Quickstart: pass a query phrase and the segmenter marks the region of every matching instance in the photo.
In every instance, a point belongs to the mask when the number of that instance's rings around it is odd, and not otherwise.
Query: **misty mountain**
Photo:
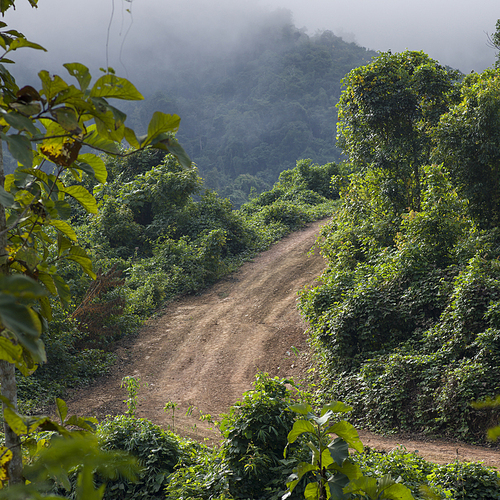
[[[341,78],[353,68],[367,63],[376,53],[343,40],[329,31],[310,36],[290,23],[285,11],[281,16],[274,16],[273,21],[251,32],[230,51],[227,46],[221,53],[193,59],[179,57],[175,64],[170,63],[163,73],[160,88],[146,90],[146,103],[142,103],[129,113],[131,124],[138,130],[145,129],[148,118],[156,110],[181,115],[181,123],[178,139],[196,164],[207,186],[231,197],[238,206],[249,193],[252,186],[258,191],[269,188],[283,170],[293,168],[299,159],[310,158],[316,163],[322,164],[340,159],[340,152],[335,145],[337,115],[335,106],[341,93]]]

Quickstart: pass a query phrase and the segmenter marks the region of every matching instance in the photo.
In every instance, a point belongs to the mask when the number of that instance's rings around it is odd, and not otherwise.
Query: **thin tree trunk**
[[[9,485],[19,484],[24,482],[22,471],[22,455],[20,443],[20,439],[10,428],[4,420],[5,446],[12,451],[13,457],[9,464]],[[17,387],[15,375],[15,366],[7,361],[0,360],[0,376],[1,394],[8,399],[14,406],[17,410]],[[5,233],[0,235],[0,258],[7,255],[7,247],[8,235]],[[0,184],[3,188],[5,179],[3,157],[2,141],[0,139]],[[0,203],[0,234],[7,228],[5,209]],[[4,275],[9,274],[9,268],[8,263],[0,264],[0,274]],[[5,409],[5,403],[1,406]]]
[[[9,485],[20,484],[24,483],[22,471],[23,471],[22,456],[20,438],[11,429],[4,420],[5,446],[12,451],[13,456],[8,466],[9,478]],[[15,366],[1,359],[0,367],[1,394],[5,397],[17,408],[17,387],[15,375]]]

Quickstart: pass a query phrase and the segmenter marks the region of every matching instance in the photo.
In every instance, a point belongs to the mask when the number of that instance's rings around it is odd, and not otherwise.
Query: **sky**
[[[397,52],[407,49],[422,50],[445,65],[459,69],[463,72],[481,71],[492,65],[495,59],[495,51],[487,45],[487,33],[492,34],[500,14],[500,0],[306,0],[191,0],[39,0],[39,9],[31,9],[27,0],[17,0],[16,11],[9,11],[4,18],[8,26],[24,33],[29,40],[42,44],[48,49],[48,55],[22,48],[14,58],[18,64],[14,72],[19,81],[19,74],[41,68],[59,72],[63,62],[82,62],[92,68],[111,66],[121,75],[136,81],[148,82],[150,75],[176,57],[181,58],[193,53],[197,57],[207,57],[211,53],[223,54],[239,43],[257,26],[269,19],[269,12],[276,16],[284,15],[284,10],[290,11],[294,24],[311,35],[320,30],[331,30],[337,35],[370,49]]]

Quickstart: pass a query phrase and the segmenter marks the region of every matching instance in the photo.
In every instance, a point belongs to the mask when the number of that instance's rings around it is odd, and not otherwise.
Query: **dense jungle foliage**
[[[258,192],[270,189],[282,171],[292,169],[299,158],[309,158],[319,164],[340,160],[341,154],[335,143],[337,116],[336,106],[341,92],[340,79],[353,68],[367,63],[376,53],[346,42],[329,31],[310,36],[295,27],[287,15],[283,13],[276,19],[270,19],[268,24],[253,34],[242,47],[235,47],[230,55],[220,60],[198,61],[195,67],[188,65],[165,73],[163,87],[146,99],[146,105],[130,115],[136,122],[136,127],[140,128],[143,116],[148,116],[152,110],[174,112],[182,117],[182,125],[177,136],[196,164],[207,186],[219,192],[222,197],[229,197],[237,208],[247,200],[252,188]]]
[[[315,417],[307,403],[314,396],[296,388],[291,380],[271,378],[266,374],[260,372],[256,377],[253,390],[246,392],[217,425],[221,434],[221,444],[213,448],[178,436],[132,414],[110,417],[98,425],[96,433],[100,446],[108,452],[126,451],[136,457],[141,468],[134,482],[122,476],[108,482],[104,499],[108,500],[139,499],[196,500],[277,500],[287,493],[286,483],[295,480],[294,472],[301,462],[310,462],[313,435],[309,433],[316,423],[329,421]],[[362,448],[354,428],[340,417],[351,408],[341,403],[326,406],[334,410],[322,416],[334,416],[333,427],[328,423],[329,431],[344,436],[330,441],[325,434],[324,447],[330,442],[332,454],[339,462],[332,470],[337,471],[336,480],[330,483],[330,490],[340,495],[331,498],[412,499],[466,499],[491,500],[500,499],[500,473],[479,464],[454,462],[447,465],[433,464],[401,447],[388,453]],[[292,500],[303,498],[307,485],[299,481],[288,498]],[[342,486],[358,490],[358,496],[341,495]],[[54,483],[53,487],[56,493],[68,494],[67,490]],[[359,448],[359,453],[348,453],[347,441],[352,448]],[[66,487],[74,489],[75,480],[74,476]],[[303,471],[312,470],[308,464],[303,464]],[[318,498],[310,491],[305,498]],[[363,492],[363,488],[373,494],[367,497]],[[349,477],[337,472],[341,468]],[[282,453],[286,446],[286,459]],[[98,484],[103,480],[97,476]],[[339,481],[341,475],[345,482]]]
[[[320,247],[329,264],[318,287],[302,292],[300,308],[311,325],[310,334],[316,353],[322,397],[342,400],[354,407],[351,418],[364,427],[382,431],[405,431],[452,437],[469,441],[484,441],[488,429],[499,422],[499,407],[473,407],[470,402],[494,398],[500,391],[500,325],[497,312],[500,306],[500,242],[498,229],[500,157],[500,80],[497,69],[461,78],[421,53],[407,51],[400,54],[383,53],[370,64],[352,71],[346,76],[339,106],[339,141],[354,170],[341,189],[341,205],[329,227],[323,231]]]
[[[439,467],[401,449],[388,454],[363,449],[355,428],[344,417],[373,430],[419,432],[479,442],[499,420],[500,368],[500,234],[499,154],[500,82],[497,68],[464,77],[419,52],[382,53],[371,63],[348,72],[340,94],[335,58],[351,68],[361,51],[326,32],[311,38],[290,27],[267,33],[274,49],[251,45],[247,58],[225,68],[227,80],[217,91],[236,106],[222,110],[216,99],[191,100],[207,112],[185,138],[205,168],[208,186],[234,179],[238,192],[232,198],[247,202],[235,211],[230,200],[204,187],[197,170],[175,139],[180,117],[155,111],[143,138],[124,125],[125,114],[109,104],[108,99],[138,100],[142,97],[132,84],[109,69],[92,86],[88,68],[75,62],[64,67],[79,85],[69,85],[60,77],[40,72],[41,90],[18,86],[2,66],[2,136],[19,165],[13,175],[1,176],[1,373],[5,444],[0,451],[0,498],[219,499],[326,499],[499,498],[500,473],[479,465],[456,462]],[[110,346],[121,337],[134,334],[141,322],[178,294],[197,292],[292,230],[335,211],[331,225],[324,230],[319,245],[329,264],[319,286],[302,292],[300,309],[311,324],[311,341],[317,360],[318,394],[299,391],[292,382],[258,374],[253,391],[247,392],[220,421],[221,445],[213,448],[185,440],[133,415],[139,382],[128,376],[129,414],[102,421],[70,415],[64,401],[56,399],[57,420],[32,414],[68,387],[90,382],[113,362]],[[20,47],[41,48],[13,30],[0,35],[5,54]],[[329,140],[336,117],[332,107],[338,101],[338,144],[348,161],[341,164]],[[112,153],[109,157],[79,152],[83,145]],[[205,146],[213,135],[225,138],[213,152]],[[244,147],[230,133],[243,129],[249,141]],[[254,99],[267,111],[254,114],[246,105]],[[186,106],[192,96],[184,95],[176,105],[189,117]],[[255,79],[246,71],[258,64],[265,70]],[[52,174],[40,168],[47,161],[56,166]],[[0,5],[2,13],[16,3],[11,0]],[[316,87],[318,98],[307,92],[308,86]],[[119,149],[125,139],[132,150]],[[281,97],[292,97],[290,107]]]
[[[53,318],[43,336],[49,360],[30,376],[18,375],[20,406],[27,411],[34,411],[53,399],[64,394],[65,388],[87,383],[106,371],[113,361],[112,346],[117,339],[135,333],[142,320],[153,314],[167,301],[183,293],[194,293],[235,269],[244,262],[290,232],[309,222],[331,214],[339,192],[330,186],[330,178],[342,173],[342,166],[332,163],[317,165],[308,160],[300,160],[294,169],[284,171],[272,189],[255,196],[239,210],[234,210],[230,201],[209,190],[204,189],[196,168],[186,169],[180,166],[173,156],[160,151],[146,150],[126,159],[107,158],[108,184],[93,186],[99,206],[99,215],[90,216],[76,202],[72,206],[75,231],[98,272],[96,281],[81,273],[76,263],[69,262],[59,265],[61,275],[71,288],[72,304],[68,313],[55,300]]]

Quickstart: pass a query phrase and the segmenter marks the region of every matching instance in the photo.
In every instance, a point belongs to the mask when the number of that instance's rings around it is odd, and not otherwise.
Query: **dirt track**
[[[150,320],[135,339],[119,346],[116,352],[118,361],[110,376],[93,386],[75,392],[68,401],[70,411],[80,415],[92,415],[100,418],[125,412],[126,393],[119,385],[126,374],[139,377],[146,386],[140,392],[137,414],[165,427],[172,424],[172,412],[165,413],[163,409],[168,400],[178,404],[175,413],[175,428],[182,434],[198,439],[216,440],[218,435],[207,422],[199,420],[200,411],[216,418],[241,397],[242,392],[249,389],[257,371],[302,380],[310,365],[304,323],[296,310],[297,291],[321,273],[325,265],[321,255],[307,256],[322,223],[317,222],[287,237],[228,277],[198,295],[185,297],[169,304],[161,316]],[[361,431],[362,442],[372,448],[391,449],[401,444],[411,451],[418,450],[422,456],[439,463],[446,463],[457,459],[483,462],[500,468],[500,452],[456,443],[412,441],[395,438],[385,438]],[[191,406],[193,411],[190,417],[185,415]]]

